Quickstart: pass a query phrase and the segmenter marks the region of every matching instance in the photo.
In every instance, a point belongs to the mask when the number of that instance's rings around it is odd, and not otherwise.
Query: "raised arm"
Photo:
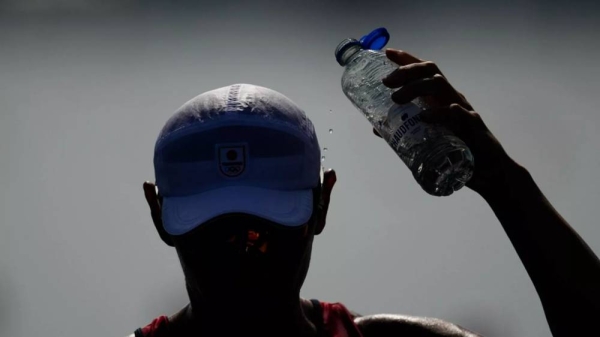
[[[420,115],[424,122],[443,125],[452,131],[469,146],[475,159],[474,175],[466,185],[484,198],[492,208],[516,250],[530,277],[541,300],[546,317],[554,337],[600,335],[596,322],[600,314],[600,262],[583,240],[556,211],[542,193],[527,170],[510,158],[465,97],[453,88],[434,63],[421,60],[405,52],[391,49],[386,51],[388,58],[401,66],[382,82],[390,88],[399,88],[391,97],[398,104],[409,102],[417,97],[423,97],[433,107]]]
[[[494,211],[525,267],[539,295],[550,329],[555,337],[569,336],[600,335],[600,330],[596,321],[600,315],[600,261],[586,243],[553,207],[540,190],[527,170],[515,164],[507,173],[505,183],[493,190],[483,191],[481,194]]]

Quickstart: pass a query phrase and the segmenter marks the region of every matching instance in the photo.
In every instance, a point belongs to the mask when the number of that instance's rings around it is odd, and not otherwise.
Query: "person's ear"
[[[324,172],[323,181],[322,185],[321,190],[320,200],[318,204],[318,209],[317,220],[315,231],[315,235],[319,235],[324,229],[326,223],[326,219],[329,205],[330,201],[331,192],[337,180],[336,174],[333,169],[329,169],[328,171]]]
[[[143,188],[146,200],[150,208],[151,214],[152,219],[158,233],[163,242],[169,246],[174,247],[171,237],[164,229],[162,221],[162,213],[161,209],[162,201],[162,197],[156,189],[155,184],[147,181],[143,183]]]

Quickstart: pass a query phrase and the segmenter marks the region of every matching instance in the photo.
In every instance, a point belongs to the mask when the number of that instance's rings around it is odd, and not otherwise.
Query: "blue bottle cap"
[[[386,28],[381,27],[374,30],[360,39],[360,42],[363,48],[363,49],[380,50],[386,45],[389,40],[390,36]]]

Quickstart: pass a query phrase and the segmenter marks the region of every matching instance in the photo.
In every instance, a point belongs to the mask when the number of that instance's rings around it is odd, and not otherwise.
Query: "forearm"
[[[578,330],[592,332],[600,315],[600,261],[583,240],[555,210],[542,193],[527,170],[515,164],[510,166],[504,186],[481,194],[496,214],[525,267],[540,297],[550,327],[555,337],[571,335]]]

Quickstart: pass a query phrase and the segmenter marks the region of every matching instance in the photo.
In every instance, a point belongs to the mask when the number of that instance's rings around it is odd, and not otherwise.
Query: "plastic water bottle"
[[[445,127],[422,122],[419,115],[426,106],[419,98],[410,103],[399,105],[392,101],[391,96],[396,89],[386,87],[381,80],[399,67],[387,58],[384,52],[379,50],[389,41],[389,34],[385,28],[379,28],[358,40],[349,38],[342,41],[336,49],[335,54],[338,63],[345,68],[341,82],[343,92],[358,110],[362,112],[367,119],[407,166],[420,186],[428,193],[435,196],[447,196],[463,187],[473,174],[474,158],[466,144]]]

